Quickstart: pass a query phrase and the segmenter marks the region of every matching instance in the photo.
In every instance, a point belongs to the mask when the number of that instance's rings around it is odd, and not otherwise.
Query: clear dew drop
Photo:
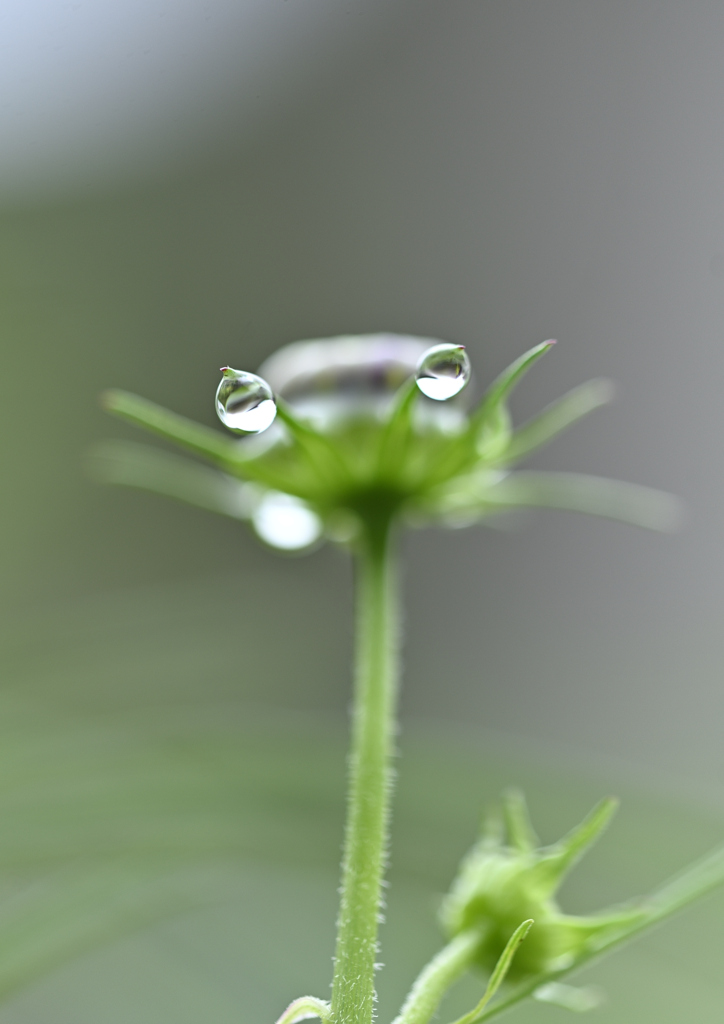
[[[276,417],[276,405],[271,388],[264,379],[252,373],[235,370],[226,366],[222,370],[224,375],[216,392],[216,409],[218,417],[227,428],[250,434],[257,434],[267,429]]]
[[[418,363],[416,371],[416,383],[421,392],[428,397],[437,401],[445,401],[457,395],[469,381],[471,373],[470,362],[464,347],[451,344],[441,344],[432,347],[423,354]]]
[[[322,519],[304,502],[296,497],[280,492],[268,491],[261,500],[252,515],[252,524],[259,537],[270,546],[283,550],[292,551],[302,550],[311,546],[321,537],[323,530]]]

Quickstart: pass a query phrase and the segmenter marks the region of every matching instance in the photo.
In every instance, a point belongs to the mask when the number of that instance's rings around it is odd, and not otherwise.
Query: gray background
[[[32,613],[42,633],[57,604],[113,601],[130,587],[186,585],[220,574],[238,581],[240,639],[254,599],[253,574],[268,573],[280,592],[254,619],[276,635],[298,614],[288,588],[303,592],[310,638],[296,645],[295,662],[313,692],[294,686],[293,703],[345,707],[349,609],[328,593],[348,586],[344,559],[331,552],[280,564],[234,526],[139,495],[104,492],[82,478],[83,451],[94,438],[123,432],[95,411],[96,393],[108,385],[127,387],[212,424],[211,398],[221,361],[254,368],[275,347],[293,338],[390,329],[465,342],[482,382],[530,344],[554,335],[561,343],[520,387],[514,410],[521,418],[588,376],[609,375],[620,383],[620,398],[537,458],[541,466],[597,472],[662,487],[684,496],[689,514],[684,531],[672,539],[567,514],[545,513],[516,534],[476,530],[409,538],[405,714],[458,719],[672,776],[717,796],[724,759],[721,737],[722,603],[719,466],[724,295],[724,12],[716,2],[470,2],[348,7],[360,28],[317,55],[315,68],[256,124],[233,120],[233,81],[227,84],[225,116],[195,160],[171,160],[153,176],[139,163],[132,188],[111,190],[99,172],[83,195],[81,161],[62,198],[27,191],[8,178],[0,227],[4,508],[2,596],[10,615]],[[255,701],[286,701],[281,680],[239,679]],[[291,3],[278,7],[277,32],[297,32]],[[311,2],[298,8],[318,18],[325,6]]]

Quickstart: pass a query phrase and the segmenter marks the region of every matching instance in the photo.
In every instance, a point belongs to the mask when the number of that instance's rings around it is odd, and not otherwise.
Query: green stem
[[[348,806],[331,1008],[332,1024],[372,1024],[374,1005],[374,978],[383,876],[387,854],[388,812],[392,779],[391,760],[395,729],[395,713],[398,669],[397,658],[398,625],[396,584],[390,549],[390,516],[367,520],[357,559],[357,636],[355,689],[353,707]]]
[[[482,939],[480,930],[472,929],[461,933],[449,942],[425,967],[418,976],[398,1016],[392,1024],[428,1024],[447,991],[472,964]]]

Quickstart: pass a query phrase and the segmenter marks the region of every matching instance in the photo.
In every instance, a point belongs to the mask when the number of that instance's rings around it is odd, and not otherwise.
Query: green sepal
[[[510,394],[522,377],[542,355],[549,351],[556,342],[552,340],[547,340],[533,347],[515,360],[495,379],[488,389],[478,409],[471,418],[473,423],[478,427],[482,426],[493,411],[506,401]]]
[[[376,473],[377,479],[385,483],[395,483],[398,474],[405,474],[405,464],[413,432],[413,418],[415,406],[420,394],[414,377],[410,377],[397,391],[389,417],[382,431],[377,458]]]
[[[108,390],[101,395],[101,404],[106,410],[133,424],[144,428],[222,466],[238,465],[245,460],[239,452],[239,441],[233,441],[216,431],[169,410],[137,395],[121,390]]]
[[[314,429],[297,416],[288,403],[276,397],[278,419],[283,423],[291,435],[298,450],[306,460],[310,469],[319,479],[322,489],[328,488],[334,491],[350,481],[350,472],[338,449],[326,435]]]
[[[284,457],[273,459],[259,457],[258,452],[244,451],[247,441],[232,439],[212,429],[188,419],[137,395],[120,390],[106,391],[101,397],[102,405],[106,410],[135,425],[150,431],[196,455],[206,458],[231,475],[255,481],[273,489],[296,494],[302,498],[315,497],[319,489],[317,477],[309,474],[290,473]]]
[[[602,799],[578,826],[573,829],[562,839],[547,850],[534,869],[536,881],[551,893],[556,891],[566,875],[578,862],[587,851],[600,837],[608,826],[619,805],[619,801],[614,797]]]
[[[256,503],[256,493],[259,489],[256,485],[245,483],[220,471],[141,443],[119,440],[98,443],[89,452],[88,468],[92,476],[105,483],[133,487],[176,499],[185,503],[236,519],[243,520],[250,518]]]
[[[510,788],[503,793],[503,809],[506,827],[511,846],[523,854],[533,851],[539,844],[538,838],[533,828],[524,795],[521,791],[515,788]]]
[[[485,459],[494,459],[507,447],[511,433],[511,421],[507,406],[507,399],[523,376],[542,355],[549,351],[555,342],[550,340],[535,346],[517,359],[500,374],[488,389],[479,407],[471,417],[470,431],[479,454]]]
[[[576,473],[523,471],[501,474],[491,470],[459,478],[440,488],[428,498],[432,515],[467,518],[471,521],[508,510],[524,507],[546,507],[581,512],[622,521],[662,532],[670,532],[677,528],[681,519],[681,503],[670,494],[639,485]]]
[[[505,821],[498,803],[492,803],[486,809],[481,826],[480,841],[480,846],[485,849],[492,850],[500,849],[505,841]]]
[[[466,432],[447,449],[444,456],[428,475],[431,484],[441,482],[469,469],[477,463],[495,463],[507,448],[512,434],[512,425],[506,402],[513,389],[531,366],[552,347],[554,341],[546,341],[532,348],[517,359],[498,376],[489,388],[478,407],[470,416]]]
[[[570,426],[596,409],[610,402],[614,395],[614,384],[606,379],[596,379],[588,382],[572,390],[551,404],[538,415],[513,433],[506,447],[500,454],[500,462],[506,465],[514,464],[545,445]]]

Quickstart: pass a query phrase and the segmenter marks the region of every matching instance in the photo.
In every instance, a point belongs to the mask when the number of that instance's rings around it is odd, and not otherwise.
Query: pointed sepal
[[[569,871],[573,868],[587,851],[601,836],[610,822],[620,803],[616,798],[611,797],[601,800],[579,825],[570,831],[566,836],[553,846],[548,848],[538,862],[535,869],[536,880],[551,894],[556,891]]]
[[[598,408],[612,402],[615,390],[612,381],[605,379],[596,379],[583,384],[569,392],[543,410],[539,415],[515,431],[500,456],[501,463],[508,465],[515,464],[548,443],[569,427]]]
[[[238,443],[210,428],[190,420],[140,396],[120,390],[108,390],[101,397],[101,404],[106,410],[127,421],[150,431],[194,453],[224,466],[238,464],[241,460]]]
[[[539,840],[533,828],[524,795],[519,789],[511,788],[503,793],[503,809],[510,845],[520,853],[531,853],[539,844]]]
[[[313,474],[317,476],[323,487],[339,487],[349,483],[350,477],[349,471],[337,448],[328,436],[316,430],[297,415],[289,404],[276,397],[277,418],[284,424],[296,445],[299,452]]]
[[[496,379],[488,389],[479,407],[471,416],[471,433],[474,437],[477,450],[481,457],[491,459],[501,454],[509,443],[512,430],[510,416],[507,407],[507,400],[514,389],[533,364],[555,344],[555,340],[548,340],[532,348],[509,365]]]
[[[461,517],[469,521],[520,508],[554,508],[585,513],[615,520],[662,532],[670,532],[676,530],[682,519],[681,503],[674,496],[648,487],[582,474],[557,472],[518,471],[505,474],[494,470],[489,470],[453,480],[440,488],[429,499],[429,506],[434,515],[450,518]]]
[[[500,806],[496,803],[492,803],[486,809],[481,826],[480,847],[489,850],[493,850],[500,849],[503,845],[505,838],[505,822]]]
[[[284,464],[277,466],[273,461],[260,459],[246,441],[232,439],[208,427],[197,423],[137,395],[119,390],[105,391],[101,398],[101,403],[106,410],[130,423],[143,428],[198,456],[205,458],[232,475],[255,481],[281,491],[290,491],[306,498],[313,489],[306,480],[298,480],[299,474],[286,473]]]
[[[413,417],[416,405],[421,393],[414,377],[410,377],[400,388],[396,394],[390,414],[381,434],[377,458],[376,477],[385,483],[394,483],[400,474],[405,475],[405,465],[413,432]]]
[[[115,440],[96,444],[89,454],[88,470],[94,478],[105,483],[141,489],[239,520],[249,519],[256,503],[259,488],[215,469],[150,446],[131,441]]]

